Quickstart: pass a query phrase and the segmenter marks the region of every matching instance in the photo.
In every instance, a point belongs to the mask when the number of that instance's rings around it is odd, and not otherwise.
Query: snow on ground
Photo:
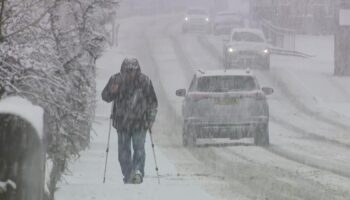
[[[98,101],[96,113],[96,121],[93,127],[97,134],[92,140],[91,146],[87,151],[83,152],[80,158],[70,164],[71,172],[64,177],[64,181],[59,185],[59,189],[56,196],[57,200],[80,200],[97,199],[110,200],[114,199],[133,200],[139,199],[156,200],[188,199],[191,200],[195,199],[208,200],[212,199],[207,193],[198,187],[191,181],[185,181],[181,178],[177,179],[178,174],[172,162],[156,147],[156,151],[158,162],[160,168],[161,184],[158,185],[152,153],[151,145],[148,136],[146,143],[146,155],[147,155],[145,172],[146,176],[142,185],[124,185],[122,181],[122,177],[117,155],[117,137],[116,132],[113,128],[111,136],[111,146],[108,164],[107,179],[105,184],[102,183],[103,179],[104,164],[109,122],[108,117],[110,113],[110,105],[103,102],[98,95]],[[97,87],[99,94],[111,75],[118,70],[123,58],[128,55],[136,53],[134,52],[127,52],[127,44],[132,38],[128,40],[120,40],[121,47],[108,50],[103,57],[99,59],[97,64],[98,68]],[[137,25],[140,19],[133,20],[126,20],[125,29],[129,29],[128,24],[132,24],[137,32]],[[147,66],[143,66],[146,72],[148,71]],[[160,124],[155,126],[161,126]]]
[[[331,66],[333,66],[334,58],[334,36],[326,36],[304,35],[298,35],[297,34],[296,39],[295,49],[298,51],[314,56],[315,60],[317,60],[321,62],[326,62]]]
[[[276,91],[280,91],[284,97],[290,98],[289,100],[295,103],[304,105],[309,111],[338,122],[345,124],[349,124],[350,120],[350,88],[347,86],[350,85],[350,77],[337,77],[333,76],[334,66],[333,43],[333,36],[298,36],[296,39],[296,50],[315,56],[309,59],[272,55],[271,60],[271,69],[268,75],[264,74],[258,76],[263,84],[268,84],[275,87]],[[222,40],[223,36],[218,37],[208,36],[209,41],[217,51],[222,52]],[[289,106],[284,109],[289,109]]]
[[[110,158],[106,185],[102,184],[103,169],[108,127],[109,105],[99,101],[96,121],[94,128],[98,134],[94,139],[90,149],[83,153],[82,157],[71,165],[72,173],[66,176],[57,195],[58,199],[165,199],[213,199],[206,192],[215,195],[216,199],[309,199],[347,199],[350,190],[349,173],[349,149],[321,139],[313,135],[344,141],[349,138],[346,132],[338,127],[319,120],[300,110],[294,101],[309,106],[312,110],[325,115],[332,113],[339,116],[335,120],[346,122],[349,112],[339,105],[348,106],[349,78],[332,77],[332,66],[328,65],[331,61],[324,55],[329,53],[311,50],[313,42],[326,42],[315,47],[323,47],[329,45],[328,37],[310,37],[296,45],[307,53],[314,52],[315,57],[311,59],[290,58],[279,56],[273,57],[271,72],[265,73],[257,73],[263,85],[277,86],[275,95],[269,97],[272,117],[271,134],[272,148],[253,147],[250,139],[233,143],[224,139],[225,146],[217,146],[217,140],[200,141],[199,148],[188,149],[181,147],[181,124],[170,122],[169,114],[163,106],[156,127],[157,152],[162,179],[162,185],[157,185],[149,140],[147,144],[146,178],[144,185],[136,186],[122,184],[117,155],[116,134],[113,130]],[[215,58],[198,44],[197,34],[182,35],[178,24],[170,24],[177,19],[173,17],[160,17],[154,21],[140,18],[126,19],[121,28],[121,47],[109,50],[98,62],[98,90],[100,92],[111,74],[119,69],[122,58],[126,55],[141,53],[141,63],[147,63],[145,71],[155,79],[158,91],[163,89],[162,104],[170,105],[180,116],[181,98],[175,96],[175,89],[187,88],[193,72],[198,68],[209,69],[217,67]],[[209,40],[221,53],[222,43],[221,38],[209,36]],[[286,93],[283,89],[289,89]],[[200,190],[199,185],[204,187]]]
[[[348,163],[343,159],[347,160],[349,153],[342,148],[338,148],[334,146],[322,143],[311,141],[304,136],[285,129],[285,127],[278,127],[274,122],[271,127],[271,131],[272,141],[277,145],[272,148],[273,155],[269,152],[263,151],[259,148],[253,147],[249,145],[252,141],[243,144],[249,147],[239,147],[240,145],[233,145],[238,147],[223,149],[213,149],[215,152],[215,160],[220,160],[219,157],[226,155],[225,160],[234,160],[236,155],[246,161],[251,161],[255,164],[258,163],[267,166],[286,169],[296,172],[298,176],[304,176],[308,179],[312,179],[334,188],[338,188],[348,184],[348,180],[320,170],[315,170],[314,167],[332,171],[334,169],[344,172],[348,171]],[[198,45],[197,34],[190,34],[183,36],[178,34],[179,26],[173,26],[168,32],[168,38],[161,38],[162,44],[168,44],[174,38],[170,35],[177,35],[173,47],[174,49],[178,48],[176,44],[180,43],[188,58],[184,58],[188,62],[186,66],[180,65],[176,68],[172,68],[172,75],[162,74],[161,76],[189,77],[185,73],[193,74],[195,69],[199,66],[204,69],[220,68],[217,61],[213,61],[213,58]],[[323,129],[317,125],[309,124],[306,119],[295,117],[300,120],[295,124],[305,123],[305,126],[316,131],[323,131],[325,135],[329,135],[329,131],[331,127]],[[294,106],[289,104],[283,105],[286,100],[279,96],[277,96],[274,104],[276,108],[273,112],[283,111],[285,106],[289,109]],[[215,147],[215,143],[209,140],[199,141],[199,146],[204,145],[210,149],[211,145]],[[172,57],[177,56],[179,60],[183,59],[181,53]],[[337,162],[336,163],[325,163],[326,160],[331,160]],[[275,181],[274,176],[280,176],[277,174],[271,176],[272,182]],[[168,95],[170,99],[173,98],[171,91]],[[163,48],[154,44],[153,48]],[[228,142],[223,140],[226,145],[231,146]],[[330,149],[333,149],[326,154],[324,152]],[[176,53],[176,51],[168,51],[168,53]],[[238,165],[234,161],[231,165]],[[290,161],[292,160],[296,161],[300,164]],[[298,179],[300,186],[302,181]],[[345,191],[350,188],[344,187]],[[278,117],[283,114],[277,114]],[[298,113],[298,110],[293,111]]]

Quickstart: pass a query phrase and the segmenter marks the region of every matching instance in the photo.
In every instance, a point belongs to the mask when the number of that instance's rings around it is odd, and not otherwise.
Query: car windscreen
[[[259,35],[249,32],[238,32],[234,33],[234,34],[232,38],[233,41],[248,42],[264,42],[264,39],[259,36]]]
[[[257,89],[257,84],[255,80],[252,76],[211,76],[209,77],[202,77],[198,79],[197,84],[197,91],[202,92],[222,92],[241,91],[251,91]]]
[[[188,10],[187,14],[188,13],[190,15],[207,15],[207,12],[204,10],[196,9],[192,9],[194,10]]]

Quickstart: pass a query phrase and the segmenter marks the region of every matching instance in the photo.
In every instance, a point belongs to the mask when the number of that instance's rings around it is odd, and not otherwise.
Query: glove
[[[150,122],[148,125],[148,129],[150,132],[151,133],[152,133],[153,123],[154,122]]]
[[[8,180],[6,185],[8,186],[6,187],[11,187],[11,189],[16,190],[17,188],[17,186],[15,182],[11,180]]]
[[[5,182],[1,182],[0,180],[0,194],[3,194],[7,192],[7,183]]]
[[[17,189],[17,187],[16,183],[11,180],[7,180],[6,182],[1,182],[0,180],[0,194],[3,194],[7,192],[8,188],[15,190]]]

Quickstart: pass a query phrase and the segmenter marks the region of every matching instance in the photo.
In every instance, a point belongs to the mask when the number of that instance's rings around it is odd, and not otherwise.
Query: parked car
[[[273,93],[273,89],[266,87],[261,88],[255,75],[249,70],[228,70],[226,71],[221,70],[217,71],[200,71],[195,74],[188,90],[184,89],[180,89],[176,91],[176,96],[184,97],[183,106],[183,117],[184,121],[183,128],[183,146],[192,146],[196,144],[197,138],[224,138],[237,139],[253,137],[256,145],[264,146],[269,144],[269,109],[266,96]]]
[[[241,28],[239,29],[233,29],[230,35],[228,40],[225,41],[224,46],[224,63],[227,68],[248,68],[246,67],[261,69],[270,69],[270,52],[269,48],[270,46],[265,38],[264,34],[261,30],[257,29],[251,29]]]
[[[232,29],[237,28],[243,28],[244,26],[244,18],[239,14],[233,12],[229,12],[228,11],[224,12],[218,12],[215,16],[213,22],[213,32],[215,35],[224,34],[230,34]]]
[[[210,32],[211,30],[211,21],[210,16],[208,11],[204,9],[200,9],[196,8],[194,9],[189,9],[187,10],[184,18],[183,27],[182,26],[183,33],[186,33],[190,31],[201,31]]]

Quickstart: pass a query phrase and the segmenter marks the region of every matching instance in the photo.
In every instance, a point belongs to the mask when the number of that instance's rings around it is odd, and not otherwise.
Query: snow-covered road
[[[138,186],[123,185],[119,166],[117,162],[117,142],[115,130],[113,131],[110,157],[106,184],[102,184],[105,150],[108,131],[108,117],[111,106],[99,100],[94,130],[98,133],[92,141],[91,148],[83,153],[82,157],[71,165],[71,172],[60,185],[57,200],[102,199],[240,199],[270,199],[277,200],[284,199],[327,200],[331,199],[348,200],[350,196],[350,133],[348,128],[350,113],[349,109],[350,89],[346,87],[350,84],[350,78],[332,78],[332,68],[326,52],[315,51],[316,56],[309,60],[277,56],[272,58],[272,67],[270,72],[256,72],[261,84],[274,87],[276,93],[269,98],[271,116],[270,133],[272,146],[268,148],[251,146],[252,140],[242,140],[237,143],[229,140],[211,140],[201,141],[197,148],[184,148],[181,144],[182,131],[181,118],[181,99],[175,96],[175,89],[188,87],[192,75],[196,69],[220,69],[222,65],[219,58],[222,42],[220,38],[195,34],[181,35],[178,15],[153,18],[144,17],[121,20],[120,47],[108,50],[98,63],[98,91],[102,90],[110,75],[118,71],[122,60],[127,55],[135,55],[140,58],[142,68],[153,80],[161,103],[159,114],[154,130],[157,147],[162,184],[157,185],[150,146],[148,140],[145,184]],[[312,55],[312,50],[299,44],[298,47]],[[203,40],[217,49],[207,49],[208,45],[203,45]],[[308,42],[313,41],[309,37]]]

